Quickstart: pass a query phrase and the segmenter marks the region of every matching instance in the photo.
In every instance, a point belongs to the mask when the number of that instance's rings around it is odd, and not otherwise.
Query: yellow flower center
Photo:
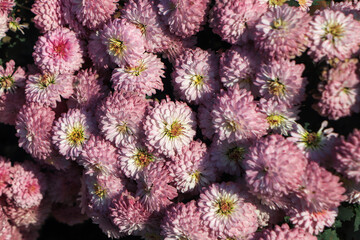
[[[272,23],[271,25],[272,29],[280,29],[284,27],[285,26],[285,22],[281,19],[275,19]]]
[[[129,73],[135,76],[139,76],[141,73],[147,69],[146,65],[142,62],[137,66],[133,67],[126,67],[125,72]]]
[[[84,133],[84,129],[81,127],[74,127],[70,133],[68,134],[67,138],[71,145],[75,146],[79,146],[80,145],[84,142],[85,138]]]
[[[309,148],[314,149],[319,147],[320,146],[321,138],[316,132],[311,132],[313,133],[308,133],[304,135],[302,141],[305,142],[307,148]]]
[[[12,88],[14,84],[14,80],[13,80],[12,76],[3,76],[5,77],[0,77],[0,87],[5,90],[8,90]]]
[[[165,129],[165,133],[168,137],[173,138],[177,137],[181,135],[182,135],[184,128],[181,123],[180,123],[176,121],[171,124],[170,129]]]
[[[198,183],[200,179],[201,173],[201,172],[197,170],[191,174],[191,178],[196,180],[194,181],[197,183]]]
[[[234,203],[232,201],[225,199],[221,199],[216,203],[217,205],[217,209],[216,213],[220,214],[221,215],[229,215],[233,212],[234,208]]]
[[[273,80],[270,80],[269,83],[269,91],[272,95],[279,96],[284,95],[286,88],[285,90],[285,85],[280,82],[278,78],[277,78]]]
[[[201,86],[199,87],[203,86],[204,82],[204,77],[200,75],[193,75],[191,79],[194,85],[197,86]]]
[[[128,133],[130,132],[130,128],[128,127],[126,123],[121,123],[123,124],[118,124],[116,127],[117,131],[120,133],[125,134],[123,133]]]
[[[281,6],[288,0],[269,0],[269,5],[272,6]]]
[[[137,154],[136,154],[134,158],[135,158],[135,162],[137,166],[143,167],[147,167],[150,163],[154,161],[154,156],[146,151],[147,150],[139,150]]]
[[[231,121],[227,121],[225,127],[228,131],[234,132],[238,130],[240,128],[239,124],[235,121],[233,120],[229,120]]]
[[[40,88],[43,89],[49,86],[50,84],[54,84],[55,82],[55,77],[52,75],[48,74],[44,74],[44,75],[40,77],[39,82]]]
[[[135,24],[138,29],[140,29],[140,30],[143,36],[146,32],[146,25],[145,25],[141,23],[137,23]]]
[[[123,42],[124,41],[117,40],[119,39],[111,38],[109,41],[109,47],[110,53],[111,51],[114,55],[115,56],[120,56],[124,53],[123,52],[126,48],[126,47]]]
[[[246,151],[246,149],[242,147],[234,147],[230,149],[229,149],[226,154],[229,160],[236,162],[238,162],[244,159],[244,155]]]
[[[330,23],[332,24],[328,24],[325,28],[325,37],[329,34],[331,34],[333,37],[333,39],[337,38],[341,38],[342,37],[344,32],[344,28],[343,28],[342,24],[338,23]]]
[[[99,185],[100,184],[95,183],[94,186],[94,191],[95,195],[99,197],[100,198],[104,198],[106,194],[106,190]]]
[[[283,121],[284,119],[284,117],[280,115],[269,115],[267,118],[267,120],[270,126],[270,127],[274,128],[272,127],[279,127]]]

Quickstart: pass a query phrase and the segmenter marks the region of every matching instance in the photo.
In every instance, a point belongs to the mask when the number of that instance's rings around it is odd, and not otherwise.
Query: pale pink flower
[[[269,229],[267,229],[264,231],[258,236],[253,239],[256,240],[287,240],[291,239],[302,240],[317,240],[317,237],[312,235],[304,230],[300,228],[296,228],[290,229],[290,227],[286,224],[281,225],[283,226],[276,225],[274,229],[273,230]]]
[[[311,4],[312,6],[313,0],[296,0],[300,6],[300,9],[303,11],[309,11],[310,9]]]
[[[12,93],[16,92],[16,89],[24,86],[26,78],[24,69],[20,67],[18,67],[15,71],[15,64],[14,60],[10,60],[10,61],[6,63],[6,68],[4,69],[1,65],[0,68],[0,97],[8,93]]]
[[[33,5],[32,4],[31,11],[36,15],[33,19],[34,22],[36,27],[42,32],[46,32],[54,30],[60,27],[65,23],[63,18],[62,15],[61,0],[36,0]]]
[[[0,13],[6,14],[6,15],[10,13],[15,5],[15,1],[13,0],[0,0]]]
[[[0,40],[7,35],[6,34],[6,33],[9,29],[8,25],[9,19],[7,15],[8,14],[0,13]]]

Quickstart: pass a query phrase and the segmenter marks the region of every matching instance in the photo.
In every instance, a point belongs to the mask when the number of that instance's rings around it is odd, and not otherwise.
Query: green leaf
[[[355,214],[356,214],[354,222],[354,230],[355,232],[359,230],[360,228],[360,206],[358,205],[355,209]]]
[[[318,240],[340,240],[337,235],[336,231],[332,229],[328,229],[326,230],[322,233],[322,234],[318,236]]]
[[[349,221],[354,217],[354,213],[352,208],[348,207],[349,208],[344,207],[340,206],[342,207],[339,207],[339,210],[338,219],[342,221]]]
[[[333,226],[335,228],[341,228],[342,226],[342,222],[340,220],[336,220]]]

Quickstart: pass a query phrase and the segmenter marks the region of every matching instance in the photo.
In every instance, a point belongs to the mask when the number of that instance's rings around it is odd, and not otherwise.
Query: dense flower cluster
[[[31,232],[36,233],[49,214],[59,221],[71,225],[79,223],[90,217],[108,237],[117,238],[127,235],[137,235],[144,239],[255,240],[279,240],[286,239],[315,240],[315,236],[334,224],[341,201],[360,202],[360,130],[355,129],[347,138],[336,133],[332,127],[333,122],[324,120],[317,131],[312,131],[302,118],[304,100],[314,100],[311,111],[325,119],[335,120],[360,113],[360,75],[358,58],[360,54],[360,3],[333,4],[324,10],[308,11],[313,0],[298,0],[299,7],[290,6],[285,0],[136,0],[127,1],[96,0],[35,0],[31,10],[35,15],[33,21],[41,34],[35,44],[33,55],[34,64],[18,68],[13,60],[6,62],[6,67],[0,66],[0,122],[15,126],[19,146],[34,160],[16,161],[0,157],[0,239],[26,239]],[[8,17],[14,6],[13,0],[0,0],[0,39],[15,23]],[[203,48],[198,38],[204,28],[221,40],[221,47]],[[319,66],[323,67],[320,82],[310,78],[308,72]],[[281,223],[285,214],[293,226]],[[311,59],[317,65],[300,60],[300,56]]]

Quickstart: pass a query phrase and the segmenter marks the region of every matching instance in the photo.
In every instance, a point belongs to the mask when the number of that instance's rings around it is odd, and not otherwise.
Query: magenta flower
[[[260,234],[259,236],[255,237],[255,240],[286,240],[290,239],[303,240],[316,240],[317,238],[318,237],[312,235],[304,230],[300,228],[296,228],[290,229],[290,228],[287,224],[283,224],[281,227],[277,225],[275,226],[274,230],[267,229]]]
[[[15,93],[11,94],[5,94],[1,96],[0,97],[0,122],[6,124],[15,125],[15,120],[16,122],[17,115],[25,102],[25,96],[24,89],[20,87]]]
[[[52,31],[64,25],[64,20],[62,14],[62,4],[61,0],[36,0],[33,5],[32,4],[31,10],[35,15],[34,19],[33,20],[35,24],[35,25],[40,31],[44,33],[45,32]]]
[[[175,92],[181,99],[194,104],[198,104],[202,102],[206,102],[213,94],[218,92],[221,87],[217,78],[218,72],[218,60],[214,52],[203,50],[199,48],[193,49],[188,49],[176,59],[174,69],[172,75]]]
[[[33,56],[35,64],[44,72],[47,72],[55,74],[60,74],[73,73],[81,68],[83,61],[83,51],[80,45],[80,42],[77,38],[74,32],[66,28],[58,28],[55,30],[47,32],[44,36],[40,36],[34,48]]]
[[[226,91],[222,91],[215,101],[212,112],[211,111],[212,120],[215,130],[216,135],[218,136],[220,141],[227,140],[230,142],[258,138],[266,134],[266,132],[268,125],[265,114],[259,112],[253,97],[250,92],[244,89],[239,89],[237,86]]]
[[[107,52],[107,47],[102,43],[101,32],[102,31],[95,31],[97,32],[92,32],[89,37],[89,40],[87,48],[88,54],[94,65],[97,69],[107,69],[111,68],[111,69],[116,67],[116,64],[112,61],[110,56]]]
[[[156,89],[157,90],[163,91],[163,85],[161,77],[165,77],[164,72],[165,67],[161,59],[150,53],[144,53],[143,57],[138,60],[135,65],[130,65],[122,66],[118,68],[114,69],[111,79],[113,88],[119,91],[130,91],[145,95],[151,95],[156,93]]]
[[[2,194],[6,187],[7,188],[10,183],[11,179],[10,175],[11,171],[11,162],[7,159],[1,156],[0,157],[0,197]],[[1,215],[1,210],[0,213]]]
[[[10,60],[10,61],[6,63],[6,68],[4,69],[1,65],[0,68],[0,97],[7,93],[13,93],[15,92],[17,88],[23,87],[25,84],[26,77],[25,75],[25,71],[20,67],[18,67],[15,71],[15,64],[14,60]]]
[[[4,14],[8,15],[12,10],[15,5],[15,1],[13,0],[0,0],[0,14]]]

